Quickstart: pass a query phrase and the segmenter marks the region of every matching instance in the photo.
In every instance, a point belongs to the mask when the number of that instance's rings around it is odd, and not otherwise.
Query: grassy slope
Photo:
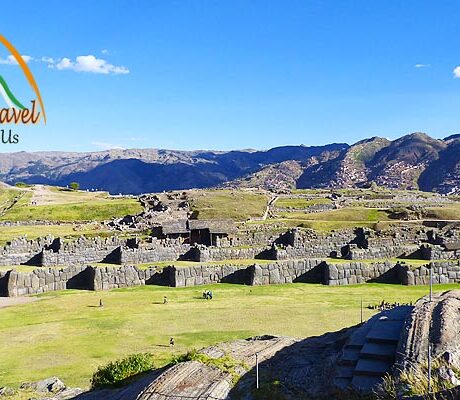
[[[76,238],[83,235],[86,236],[109,236],[115,234],[113,231],[98,229],[98,226],[88,225],[77,229],[71,224],[61,224],[57,225],[42,225],[20,226],[4,226],[0,227],[0,247],[13,239],[25,236],[29,239],[34,239],[48,235],[51,235],[55,237],[61,237],[65,239],[70,238]]]
[[[26,193],[17,204],[2,216],[1,215],[0,220],[19,221],[36,220],[59,221],[87,221],[89,220],[100,221],[129,214],[135,214],[141,212],[141,207],[137,200],[124,198],[116,199],[111,198],[105,193],[95,193],[66,191],[51,187],[50,191],[55,193],[54,197],[48,196],[45,200],[46,204],[31,206],[32,192]]]
[[[24,305],[0,309],[0,343],[4,344],[0,353],[0,381],[2,385],[17,385],[21,382],[57,375],[70,385],[88,386],[91,374],[99,365],[129,353],[145,351],[154,352],[158,365],[166,363],[172,352],[167,345],[169,337],[173,336],[177,342],[173,353],[181,353],[192,348],[198,348],[217,342],[267,333],[303,337],[320,334],[359,323],[360,316],[359,307],[362,298],[365,305],[378,303],[383,300],[404,302],[413,301],[428,292],[427,287],[406,287],[397,285],[371,284],[355,286],[333,287],[310,284],[279,285],[255,287],[222,284],[210,287],[172,288],[149,286],[99,293],[80,291],[56,292],[40,296],[42,300]],[[212,302],[200,299],[204,288],[212,288],[216,297]],[[436,291],[458,287],[458,285],[436,286]],[[161,304],[164,295],[169,297],[169,305]],[[101,297],[104,302],[104,309],[96,307]],[[366,319],[372,314],[372,310],[365,309]]]
[[[388,217],[386,212],[378,209],[359,207],[354,208],[347,208],[316,213],[290,212],[279,213],[277,218],[269,220],[272,222],[279,221],[291,226],[300,226],[322,231],[327,231],[335,229],[340,229],[356,227],[368,227],[372,228],[378,221],[387,221]]]
[[[207,219],[224,219],[245,220],[251,217],[260,217],[264,214],[267,204],[267,199],[265,195],[243,191],[217,190],[215,191],[209,191],[195,192],[192,196],[191,207],[193,212],[197,214],[198,219],[206,220]]]
[[[15,198],[20,197],[23,193],[24,192],[18,190],[1,188],[0,191],[0,214],[4,212],[7,208],[11,206]]]

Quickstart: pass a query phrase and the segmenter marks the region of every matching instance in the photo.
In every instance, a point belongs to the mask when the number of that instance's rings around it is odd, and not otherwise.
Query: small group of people
[[[207,300],[212,300],[213,298],[213,292],[209,290],[207,290],[203,292],[203,298]]]
[[[384,300],[381,300],[383,301],[379,304],[375,305],[369,305],[368,308],[371,309],[376,309],[380,311],[389,310],[399,306],[411,306],[413,305],[412,301],[409,303],[400,303],[398,302],[390,303]]]

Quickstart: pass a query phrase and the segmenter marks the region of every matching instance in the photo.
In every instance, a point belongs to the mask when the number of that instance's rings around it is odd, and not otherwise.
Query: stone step
[[[397,343],[399,339],[403,324],[403,321],[399,321],[387,320],[384,319],[377,321],[367,335],[366,338],[368,342],[381,343]]]
[[[353,378],[354,368],[355,367],[345,366],[339,366],[337,367],[336,368],[336,378],[346,378],[351,379]]]
[[[369,328],[365,326],[363,326],[353,333],[350,338],[348,344],[347,342],[347,347],[355,348],[359,349],[364,345],[366,341],[366,337],[369,332]]]
[[[365,359],[360,359],[356,365],[353,374],[355,376],[360,375],[381,377],[392,368],[393,363],[388,361],[383,360]]]
[[[370,342],[365,344],[361,350],[360,355],[361,358],[372,359],[378,359],[382,360],[393,361],[395,357],[397,346],[396,344],[380,343],[374,343]]]
[[[351,385],[352,379],[353,378],[334,378],[333,381],[334,385],[339,388],[343,390],[347,388]]]
[[[339,361],[340,365],[349,365],[353,366],[356,364],[360,357],[360,349],[351,348],[349,347],[345,347],[343,351],[342,355]]]
[[[371,392],[373,388],[377,385],[382,382],[382,378],[381,377],[373,376],[354,376],[351,382],[351,386],[361,391],[367,392]]]

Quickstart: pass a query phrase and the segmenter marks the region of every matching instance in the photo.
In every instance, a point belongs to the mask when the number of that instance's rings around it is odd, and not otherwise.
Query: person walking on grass
[[[165,296],[164,295],[163,304],[167,304],[168,302],[168,298]]]
[[[171,348],[174,347],[175,343],[174,339],[172,336],[169,341],[169,344]]]

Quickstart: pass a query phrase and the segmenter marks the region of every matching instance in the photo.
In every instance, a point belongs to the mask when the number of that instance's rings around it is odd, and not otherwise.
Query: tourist
[[[168,298],[165,296],[164,295],[163,304],[167,304],[168,302]]]
[[[174,347],[175,343],[174,339],[175,338],[171,337],[169,343],[170,347]]]
[[[103,308],[104,307],[102,299],[100,299],[99,306],[101,308]]]

